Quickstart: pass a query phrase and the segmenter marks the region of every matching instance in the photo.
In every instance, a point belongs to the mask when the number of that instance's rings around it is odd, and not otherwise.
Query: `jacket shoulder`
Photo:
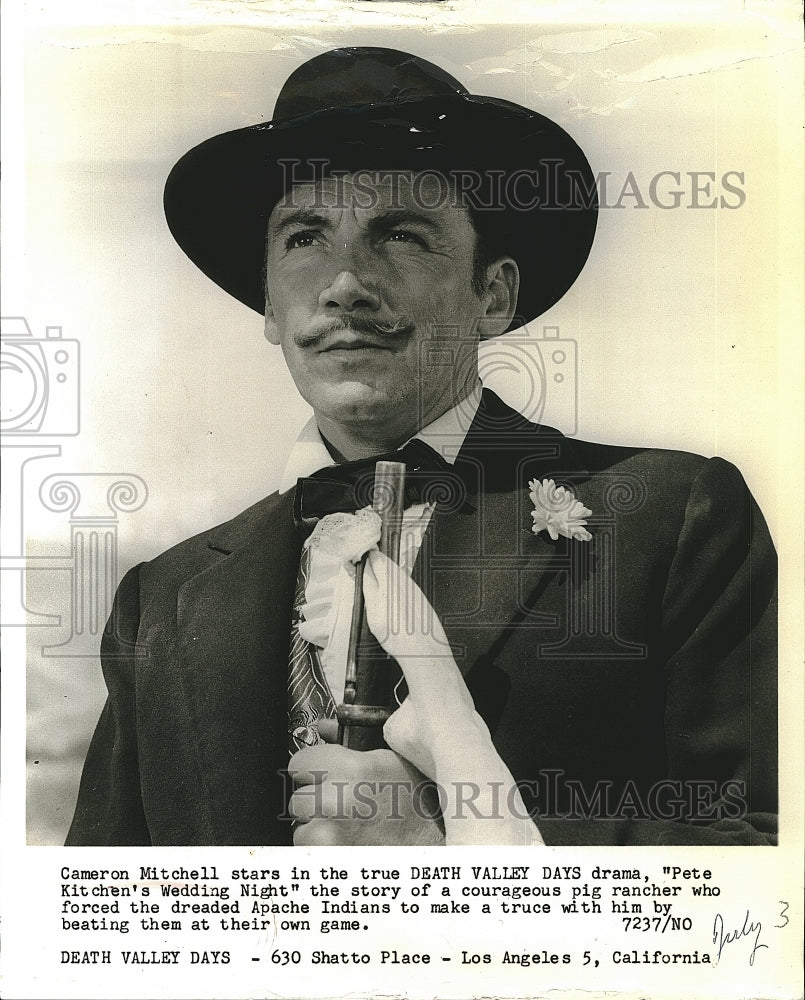
[[[160,580],[166,581],[172,579],[180,583],[200,571],[223,555],[228,555],[242,544],[265,523],[280,500],[280,494],[273,493],[254,504],[234,517],[178,543],[140,567],[141,583],[146,586]]]
[[[505,461],[513,455],[524,457],[530,453],[556,455],[557,474],[582,475],[629,473],[653,479],[657,477],[673,477],[689,485],[708,463],[716,463],[728,468],[734,468],[720,459],[710,459],[695,453],[679,450],[600,443],[567,436],[559,430],[548,425],[535,423],[511,408],[492,392],[485,389],[478,437],[488,436],[490,444],[502,440],[504,447],[498,460]]]
[[[629,492],[634,489],[644,495],[656,517],[660,511],[691,511],[691,507],[710,506],[723,507],[725,513],[750,501],[751,495],[739,469],[730,462],[719,457],[708,457],[682,450],[607,445],[573,440],[564,454],[573,456],[571,465],[584,470],[590,482],[597,482],[601,489],[614,488]]]
[[[566,454],[573,457],[579,466],[588,470],[591,475],[598,473],[618,473],[638,475],[647,480],[665,480],[670,487],[673,482],[689,485],[709,463],[733,468],[721,459],[711,459],[696,453],[680,450],[603,444],[567,438]]]

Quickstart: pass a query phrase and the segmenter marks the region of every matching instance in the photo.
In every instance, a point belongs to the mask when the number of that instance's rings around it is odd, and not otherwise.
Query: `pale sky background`
[[[58,439],[63,454],[32,463],[26,483],[26,527],[31,551],[54,556],[70,552],[69,516],[45,511],[37,493],[43,477],[56,473],[132,473],[148,484],[148,499],[139,511],[119,516],[119,573],[187,536],[234,515],[276,487],[290,445],[309,412],[292,385],[278,350],[263,340],[261,318],[218,289],[184,257],[167,230],[161,207],[163,181],[174,162],[190,147],[216,133],[270,119],[277,91],[290,72],[317,52],[342,45],[381,44],[416,53],[444,67],[472,91],[517,101],[554,118],[576,138],[596,172],[608,172],[608,201],[615,204],[630,172],[646,206],[626,195],[620,208],[603,208],[590,261],[569,294],[527,331],[533,339],[548,325],[577,345],[578,426],[574,428],[572,399],[546,396],[544,420],[585,439],[681,449],[728,458],[741,468],[779,541],[786,453],[777,386],[797,359],[787,358],[780,332],[790,323],[788,288],[802,284],[786,253],[785,221],[801,211],[784,182],[795,137],[786,133],[780,83],[795,77],[800,43],[770,20],[749,15],[731,22],[609,27],[465,25],[454,29],[305,27],[32,29],[25,50],[25,191],[15,192],[25,216],[24,242],[16,242],[3,315],[25,315],[38,338],[50,324],[81,342],[81,435]],[[32,629],[29,835],[34,843],[59,843],[71,816],[81,760],[105,693],[93,659],[40,658],[38,648],[68,637],[66,624],[60,629]],[[65,572],[30,573],[29,608],[69,616],[69,579]],[[741,172],[744,203],[738,208],[694,208],[690,171],[713,171],[717,180],[699,201],[738,200],[720,182],[725,172]],[[650,203],[650,180],[664,170],[682,173],[680,208],[664,210]],[[488,383],[517,406],[525,378],[500,370]],[[488,369],[512,356],[497,343],[489,346]],[[675,184],[666,178],[658,187],[663,198]]]

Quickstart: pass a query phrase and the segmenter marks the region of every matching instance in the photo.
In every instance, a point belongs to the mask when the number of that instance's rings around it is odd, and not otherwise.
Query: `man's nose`
[[[377,311],[381,304],[380,296],[369,288],[356,274],[353,270],[342,270],[337,274],[332,282],[320,293],[319,304],[324,309],[340,309],[346,311],[362,309]]]

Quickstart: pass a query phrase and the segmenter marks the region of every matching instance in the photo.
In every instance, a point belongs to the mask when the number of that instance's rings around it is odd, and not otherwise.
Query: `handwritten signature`
[[[728,945],[747,936],[751,941],[754,934],[752,950],[749,957],[749,965],[753,966],[756,953],[760,949],[769,948],[766,944],[759,942],[762,926],[760,921],[751,920],[747,909],[742,928],[733,930],[725,930],[724,919],[720,913],[716,914],[713,929],[713,944],[718,944],[717,961],[720,960],[723,949]]]

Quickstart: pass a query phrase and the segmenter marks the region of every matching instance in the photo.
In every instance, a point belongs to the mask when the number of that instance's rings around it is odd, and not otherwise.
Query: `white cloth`
[[[342,698],[354,592],[354,567],[349,561],[336,558],[328,548],[314,545],[311,550],[311,563],[300,634],[319,647],[322,666],[334,700],[338,703]],[[455,461],[480,403],[482,387],[480,383],[467,397],[421,430],[412,438],[424,441],[452,465]],[[299,479],[336,464],[326,448],[313,416],[301,431],[291,451],[281,482],[281,493],[292,488]],[[434,504],[418,503],[405,509],[401,531],[400,564],[410,575],[434,509]]]

